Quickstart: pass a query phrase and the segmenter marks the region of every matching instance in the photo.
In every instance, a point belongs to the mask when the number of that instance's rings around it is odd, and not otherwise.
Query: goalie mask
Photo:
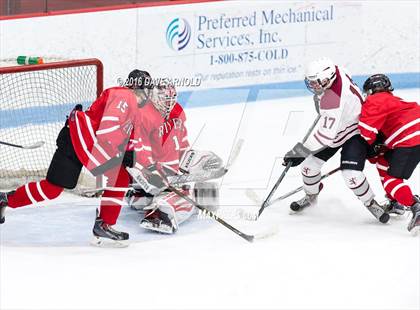
[[[331,86],[334,81],[336,77],[336,68],[334,64],[330,59],[326,58],[322,58],[311,62],[306,66],[305,71],[305,82],[306,86],[311,92],[315,94],[320,95],[327,89]]]
[[[174,85],[167,80],[162,80],[159,84],[154,86],[152,90],[149,98],[154,106],[160,113],[166,120],[171,112],[177,101],[177,93]]]

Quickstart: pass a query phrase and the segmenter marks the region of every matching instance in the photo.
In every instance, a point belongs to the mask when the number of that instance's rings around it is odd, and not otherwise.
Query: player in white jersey
[[[294,148],[285,155],[284,164],[291,163],[292,167],[302,163],[301,170],[303,178],[305,197],[292,203],[290,207],[293,211],[299,211],[315,203],[322,188],[321,179],[321,167],[341,148],[341,165],[342,175],[346,184],[380,222],[385,223],[389,220],[389,214],[375,201],[373,192],[363,171],[369,147],[360,135],[358,124],[363,98],[359,89],[353,82],[350,76],[341,68],[337,66],[330,60],[325,57],[307,64],[305,75],[305,81],[308,89],[314,93],[314,98],[320,117],[318,122],[306,142],[296,144]]]

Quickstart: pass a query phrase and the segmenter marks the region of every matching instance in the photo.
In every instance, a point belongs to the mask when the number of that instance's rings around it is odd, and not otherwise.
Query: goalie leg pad
[[[73,147],[70,136],[69,129],[70,128],[64,127],[60,132],[56,141],[57,145],[57,150],[56,150],[49,166],[46,178],[49,182],[55,185],[68,189],[72,189],[76,187],[77,183],[81,170],[83,166],[79,159],[78,159]]]
[[[174,193],[171,192],[156,201],[155,210],[152,211],[141,221],[140,226],[144,228],[164,233],[175,233],[178,229],[179,225],[189,219],[195,212],[195,207]],[[189,195],[189,190],[183,190],[184,194]]]
[[[151,205],[153,201],[154,197],[153,195],[147,193],[143,190],[129,190],[126,195],[126,199],[127,203],[133,210],[142,211],[147,207]]]
[[[197,202],[200,205],[213,212],[217,211],[219,207],[219,191],[218,184],[214,182],[197,182],[194,186],[194,198]]]

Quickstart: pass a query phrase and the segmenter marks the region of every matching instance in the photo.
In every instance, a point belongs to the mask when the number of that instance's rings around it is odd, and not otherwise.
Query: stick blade
[[[253,235],[249,235],[243,234],[240,236],[247,241],[251,243],[253,243],[253,242],[255,238]]]
[[[43,141],[39,141],[31,145],[23,146],[24,149],[35,149],[40,147],[44,145],[46,143]]]

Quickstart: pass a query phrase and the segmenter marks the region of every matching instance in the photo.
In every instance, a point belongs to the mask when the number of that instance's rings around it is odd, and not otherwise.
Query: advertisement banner
[[[229,87],[298,80],[302,80],[304,63],[315,57],[328,56],[328,50],[337,58],[348,59],[348,49],[360,33],[361,3],[327,2],[241,1],[229,1],[185,6],[147,8],[140,11],[138,37],[143,39],[138,41],[139,63],[156,74],[173,78],[181,89],[188,89],[192,87],[211,88]],[[353,50],[352,60],[357,58],[358,50]]]

